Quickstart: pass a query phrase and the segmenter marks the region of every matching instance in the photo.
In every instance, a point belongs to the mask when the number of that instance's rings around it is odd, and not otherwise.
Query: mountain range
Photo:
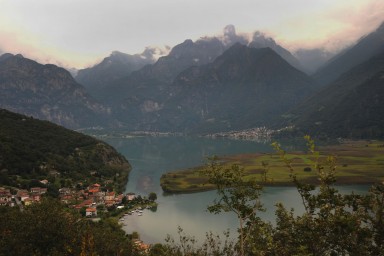
[[[0,58],[0,107],[58,123],[73,128],[89,126],[121,126],[129,130],[187,132],[201,134],[232,130],[238,130],[261,126],[276,127],[290,125],[304,132],[345,137],[370,137],[381,136],[381,104],[382,100],[381,75],[384,68],[381,64],[383,51],[384,25],[332,58],[328,52],[320,50],[309,50],[296,53],[297,58],[270,38],[259,32],[255,32],[251,40],[236,34],[235,27],[230,25],[225,28],[223,37],[205,37],[195,41],[187,40],[171,49],[169,53],[155,61],[150,54],[127,55],[116,51],[93,67],[79,71],[75,81],[67,71],[53,65],[42,65],[18,55],[3,54]],[[305,59],[315,66],[329,60],[311,76],[302,71],[309,71],[298,61]],[[311,59],[315,56],[322,56],[316,65]]]
[[[3,54],[0,58],[0,108],[6,109],[44,120],[49,120],[58,124],[71,128],[76,128],[94,126],[110,122],[110,109],[97,102],[86,91],[84,87],[75,81],[68,71],[64,69],[51,64],[43,65],[29,59],[25,58],[21,55]]]
[[[99,63],[93,67],[79,70],[76,76],[76,80],[86,88],[91,94],[99,90],[111,81],[129,75],[134,71],[138,70],[148,64],[152,64],[155,62],[155,58],[153,55],[157,49],[151,48],[146,48],[144,52],[140,54],[131,55],[117,51],[112,52],[111,55],[105,58]]]
[[[180,73],[171,86],[174,95],[163,104],[164,108],[158,112],[157,124],[165,124],[178,130],[190,130],[194,132],[202,133],[244,129],[266,125],[274,118],[293,106],[312,93],[314,81],[306,75],[292,66],[270,48],[251,48],[237,43],[230,48],[212,62],[205,65],[191,67]]]
[[[306,133],[311,133],[320,136],[351,138],[371,138],[384,137],[384,107],[383,103],[384,97],[384,52],[356,66],[343,74],[334,82],[307,100],[298,105],[295,109],[287,114],[289,122],[284,125],[294,124],[296,128]]]
[[[330,84],[336,80],[339,76],[348,71],[352,68],[380,54],[384,51],[384,22],[376,30],[369,34],[363,37],[355,44],[344,50],[340,53],[331,59],[322,67],[315,73],[313,77],[317,80],[319,84],[324,85]]]
[[[114,101],[116,95],[121,95],[127,87],[136,87],[145,86],[152,83],[163,84],[171,84],[177,75],[182,71],[192,66],[197,66],[206,64],[212,62],[226,50],[236,43],[240,43],[255,48],[261,48],[270,47],[294,67],[301,69],[300,63],[290,52],[279,45],[271,38],[260,32],[255,32],[250,42],[245,36],[237,35],[234,25],[229,25],[224,28],[223,37],[204,37],[194,42],[188,39],[172,48],[168,55],[160,57],[156,62],[140,69],[132,69],[133,66],[138,67],[138,60],[147,61],[154,58],[144,57],[149,55],[143,53],[139,55],[131,55],[115,52],[98,64],[90,68],[80,70],[78,74],[75,78],[79,83],[83,84],[94,97],[101,101]],[[109,98],[110,92],[111,90],[113,95]],[[134,84],[142,84],[137,86]],[[117,91],[117,93],[112,92]]]

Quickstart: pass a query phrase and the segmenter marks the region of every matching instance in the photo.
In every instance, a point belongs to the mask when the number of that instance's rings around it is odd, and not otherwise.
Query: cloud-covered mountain
[[[84,85],[91,94],[97,94],[97,92],[110,84],[110,81],[113,81],[129,75],[134,71],[138,70],[148,64],[154,63],[157,60],[153,57],[156,53],[156,49],[152,48],[148,48],[142,53],[133,55],[127,54],[117,51],[112,52],[111,55],[103,59],[103,61],[90,68],[79,70],[75,78],[80,84]]]
[[[235,44],[215,60],[213,63],[198,67],[193,67],[181,73],[172,85],[178,88],[179,92],[172,100],[173,104],[169,104],[163,109],[173,109],[174,113],[165,118],[172,126],[192,129],[193,132],[208,133],[226,130],[238,130],[267,125],[277,116],[289,109],[313,92],[313,81],[306,75],[296,69],[270,48],[252,48],[239,44]]]
[[[224,51],[224,47],[220,40],[216,38],[204,38],[196,41],[186,40],[182,43],[173,47],[168,55],[159,58],[157,62],[151,65],[147,65],[139,70],[134,72],[129,76],[111,82],[109,86],[99,92],[98,99],[113,105],[124,99],[124,103],[120,106],[124,109],[135,109],[142,106],[146,100],[152,100],[154,105],[163,100],[170,93],[166,90],[180,72],[192,66],[205,64],[211,62]]]
[[[242,45],[247,45],[249,42],[247,38],[236,33],[236,29],[234,25],[227,25],[223,30],[223,35],[221,39],[226,48],[228,48],[237,43],[244,44]]]
[[[158,59],[156,63],[144,67],[139,70],[134,72],[129,76],[114,80],[110,79],[108,85],[103,87],[99,92],[93,95],[102,101],[113,102],[124,96],[129,96],[133,95],[136,88],[142,88],[148,86],[153,87],[152,98],[156,97],[156,89],[165,92],[164,88],[171,84],[178,74],[189,67],[203,65],[212,62],[226,50],[234,44],[239,43],[256,48],[262,48],[269,47],[275,51],[293,66],[299,69],[301,65],[290,52],[279,45],[271,38],[266,36],[262,33],[256,31],[251,42],[245,36],[237,34],[234,25],[227,25],[223,31],[223,36],[219,37],[204,37],[194,42],[189,39],[173,47],[169,54]]]
[[[286,115],[287,119],[299,130],[303,132],[319,136],[323,135],[333,137],[372,138],[384,137],[384,106],[383,102],[384,96],[384,52],[351,69],[343,74],[332,84],[299,105],[292,111]]]
[[[212,62],[204,65],[190,67],[179,74],[170,86],[162,87],[165,93],[158,98],[151,94],[154,85],[136,88],[132,91],[130,97],[125,98],[117,105],[126,107],[120,113],[121,120],[128,125],[133,125],[132,129],[145,130],[177,131],[188,132],[214,132],[233,129],[242,129],[265,125],[272,119],[297,103],[312,92],[312,80],[306,75],[290,65],[270,48],[255,49],[239,44],[235,44]],[[129,124],[130,119],[135,121]]]
[[[313,77],[322,85],[326,85],[331,83],[337,79],[341,75],[345,72],[358,65],[383,52],[384,52],[384,23],[374,31],[366,36],[362,38],[353,46],[343,51],[333,58],[315,73]]]
[[[109,114],[110,110],[97,102],[91,97],[87,93],[84,88],[75,81],[68,71],[51,64],[43,65],[29,59],[25,58],[21,55],[3,54],[0,58],[0,107],[15,112],[20,113],[40,119],[48,120],[61,125],[71,128],[76,128],[94,126],[103,123],[112,124]]]
[[[275,51],[278,54],[284,59],[291,65],[296,68],[300,70],[305,71],[298,60],[287,50],[281,46],[276,43],[275,40],[258,31],[256,31],[253,36],[252,40],[248,45],[249,47],[258,48],[263,48],[268,47]]]
[[[145,84],[152,83],[171,83],[178,74],[185,69],[193,66],[206,64],[212,62],[228,48],[237,43],[256,48],[260,48],[269,47],[275,51],[292,65],[299,69],[301,68],[299,62],[290,52],[279,45],[271,38],[266,36],[260,32],[256,32],[250,42],[247,36],[237,34],[234,25],[229,25],[224,28],[222,36],[216,37],[204,37],[194,42],[189,39],[173,47],[168,55],[160,57],[154,64],[153,54],[158,54],[157,49],[152,48],[148,48],[141,54],[131,55],[115,52],[98,64],[91,68],[80,70],[76,78],[79,83],[83,84],[92,95],[101,100],[107,98],[111,99],[109,91],[114,90],[121,92],[123,91],[121,87],[130,87],[131,83]],[[147,66],[144,64],[152,64]]]

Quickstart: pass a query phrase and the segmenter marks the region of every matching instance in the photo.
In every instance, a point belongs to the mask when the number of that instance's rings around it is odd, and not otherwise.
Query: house
[[[88,188],[88,193],[91,195],[93,195],[99,192],[100,190],[100,188],[90,188],[89,190]]]
[[[105,196],[105,201],[114,201],[115,197],[115,192],[111,191],[113,192],[107,192]]]
[[[115,203],[117,204],[121,204],[124,197],[124,195],[122,194],[120,194],[116,196],[115,199]]]
[[[110,207],[114,205],[115,205],[115,201],[113,200],[105,200],[105,205],[106,207]]]
[[[65,195],[60,195],[60,198],[61,202],[65,203],[66,204],[67,204],[71,201],[73,200],[73,196],[72,195],[64,194]]]
[[[143,241],[136,239],[133,240],[134,245],[137,249],[138,250],[141,252],[145,253],[149,253],[150,245],[146,244]]]
[[[4,206],[6,205],[11,206],[13,205],[12,200],[12,195],[9,189],[6,189],[1,187],[0,190],[0,205],[4,205]]]
[[[97,189],[95,190],[100,190],[101,189],[101,185],[100,185],[96,183],[91,185],[88,187],[88,190]]]
[[[86,209],[86,217],[96,217],[97,215],[97,209],[93,207],[90,207]]]
[[[85,200],[79,204],[74,207],[77,209],[81,209],[83,207],[92,208],[90,207],[94,205],[94,203],[92,199],[88,199],[86,200]]]
[[[36,194],[41,194],[39,195],[43,194],[47,192],[47,188],[35,187],[33,188],[31,188],[30,191],[31,193]]]
[[[33,199],[28,197],[29,198],[25,198],[24,201],[23,200],[25,206],[31,205],[33,203]]]
[[[48,180],[44,179],[45,180],[40,180],[40,183],[44,184],[45,185],[46,185],[50,182]]]
[[[95,201],[98,202],[104,202],[104,200],[106,193],[102,191],[100,191],[93,196]]]
[[[25,199],[29,198],[29,192],[26,190],[18,190],[17,194],[16,195],[19,199],[20,197],[20,200],[24,202],[25,200]]]
[[[72,191],[70,188],[62,187],[64,188],[60,188],[59,191],[60,195],[69,195],[73,192]]]
[[[41,199],[41,195],[39,194],[32,194],[31,193],[30,198],[33,202],[39,202]]]
[[[130,201],[134,200],[136,196],[135,193],[127,193],[126,196],[128,201]]]

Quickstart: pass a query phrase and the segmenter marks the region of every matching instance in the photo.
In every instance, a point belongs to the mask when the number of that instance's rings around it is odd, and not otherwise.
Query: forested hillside
[[[76,185],[77,182],[96,182],[102,180],[113,180],[120,189],[126,184],[130,166],[127,160],[110,146],[89,136],[73,131],[64,128],[46,121],[42,121],[29,117],[13,113],[6,110],[0,109],[0,185],[9,185],[27,187],[32,179],[48,179],[52,181],[58,179],[67,185]]]

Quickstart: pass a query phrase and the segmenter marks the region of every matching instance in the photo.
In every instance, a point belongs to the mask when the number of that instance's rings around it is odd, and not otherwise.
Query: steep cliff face
[[[0,107],[37,118],[51,121],[58,124],[71,128],[78,128],[99,125],[102,119],[105,123],[111,121],[110,117],[110,110],[99,103],[89,96],[83,87],[77,83],[72,77],[69,72],[54,65],[43,65],[19,55],[4,54],[0,58]]]

